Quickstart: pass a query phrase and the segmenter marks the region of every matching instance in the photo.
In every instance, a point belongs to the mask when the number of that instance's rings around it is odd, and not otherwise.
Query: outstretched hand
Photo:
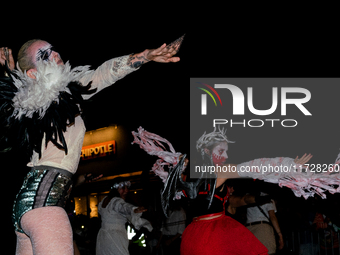
[[[172,57],[176,54],[177,54],[181,45],[185,35],[184,35],[173,42],[168,45],[164,44],[158,48],[157,49],[149,50],[147,54],[146,53],[146,57],[148,60],[162,63],[176,62],[180,61],[180,57]]]
[[[313,156],[314,155],[308,154],[307,156],[306,152],[301,158],[298,158],[298,155],[294,160],[294,162],[297,164],[303,165],[307,163]]]
[[[84,175],[85,179],[85,181],[86,181],[90,182],[95,181],[103,177],[103,174],[98,175],[94,175],[91,173],[86,174]]]
[[[143,64],[153,61],[161,63],[177,62],[180,61],[180,57],[172,57],[178,52],[183,40],[184,36],[183,34],[183,36],[179,38],[173,42],[168,45],[164,44],[158,48],[156,49],[147,49],[140,53],[130,55],[126,65],[130,66],[132,68],[137,68]]]
[[[13,70],[15,68],[15,64],[14,59],[12,54],[12,50],[6,47],[2,47],[1,49],[0,47],[0,63],[3,67],[5,64],[5,60],[9,66],[8,66],[10,70]]]
[[[91,173],[87,173],[83,175],[81,175],[79,176],[76,181],[74,185],[74,187],[76,187],[87,182],[92,182],[97,180],[103,177],[103,174],[98,175],[94,175]]]
[[[141,213],[146,211],[148,210],[143,207],[139,207],[135,209],[134,208],[134,213]]]

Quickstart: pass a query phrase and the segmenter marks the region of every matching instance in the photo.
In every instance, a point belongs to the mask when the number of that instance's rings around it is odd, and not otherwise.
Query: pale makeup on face
[[[34,63],[35,63],[40,60],[46,61],[50,61],[55,60],[55,61],[58,65],[62,65],[64,64],[58,52],[54,51],[54,49],[52,45],[47,42],[43,41],[39,41],[33,44],[32,44],[29,50],[33,59]]]
[[[34,64],[35,64],[40,60],[46,61],[46,62],[50,61],[54,61],[59,65],[64,65],[64,63],[61,58],[58,52],[54,51],[52,45],[45,41],[38,41],[34,43],[29,47],[28,52],[30,55]],[[36,68],[32,68],[34,69],[27,70],[27,74],[30,78],[35,79],[37,78],[35,76]]]
[[[214,147],[214,148],[212,152],[213,160],[214,164],[221,164],[225,163],[225,162],[228,157],[227,153],[228,149],[228,145],[227,142],[223,142]]]

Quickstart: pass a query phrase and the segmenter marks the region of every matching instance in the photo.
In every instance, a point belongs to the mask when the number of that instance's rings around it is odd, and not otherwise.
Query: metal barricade
[[[340,237],[340,233],[333,230],[325,229],[324,230],[312,231],[295,231],[288,233],[284,236],[285,244],[285,251],[287,251],[287,254],[312,255],[340,255],[340,247],[339,243]]]

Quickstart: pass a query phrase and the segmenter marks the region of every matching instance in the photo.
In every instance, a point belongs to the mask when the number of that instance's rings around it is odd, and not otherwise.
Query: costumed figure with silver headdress
[[[197,140],[196,147],[202,161],[200,165],[205,166],[225,167],[236,171],[202,171],[200,178],[183,181],[183,171],[188,163],[186,155],[176,152],[170,142],[160,136],[146,131],[140,127],[137,132],[132,132],[134,139],[133,143],[137,144],[149,154],[159,157],[151,170],[164,181],[164,187],[161,192],[161,202],[164,214],[167,216],[170,200],[185,197],[192,199],[190,203],[192,207],[194,216],[192,223],[188,225],[182,236],[181,254],[267,254],[267,250],[250,231],[238,222],[225,214],[224,207],[229,195],[229,190],[225,183],[228,178],[248,177],[281,184],[281,181],[296,177],[293,172],[284,174],[260,171],[259,166],[291,166],[302,175],[303,165],[309,161],[312,156],[306,154],[300,158],[263,158],[240,164],[226,164],[228,145],[232,142],[227,139],[226,130],[216,129],[210,133],[205,133]],[[262,203],[255,198],[254,203]],[[249,168],[249,171],[241,171],[245,168]],[[244,205],[248,204],[243,200]],[[166,171],[164,167],[169,167]],[[164,146],[168,145],[169,149]]]

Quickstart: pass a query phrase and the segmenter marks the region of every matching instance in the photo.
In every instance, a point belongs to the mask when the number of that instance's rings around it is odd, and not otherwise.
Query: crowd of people
[[[230,196],[225,206],[225,214],[248,228],[274,254],[333,254],[339,254],[339,245],[338,241],[340,212],[339,195],[331,195],[325,200],[316,197],[306,200],[302,198],[296,198],[291,191],[277,187],[272,184],[268,184],[250,179],[243,179],[239,180],[231,179],[227,182],[230,192]],[[142,227],[138,230],[130,221],[123,222],[117,226],[126,232],[121,236],[126,238],[129,254],[180,254],[181,235],[194,218],[189,199],[182,199],[173,204],[168,219],[163,215],[159,204],[147,206],[141,217],[151,223],[152,230]],[[97,241],[101,238],[98,234],[103,224],[105,229],[105,222],[101,221],[102,216],[90,218],[84,215],[69,214],[71,220],[75,245],[81,254],[95,254]],[[267,219],[257,207],[258,203],[239,206],[241,200],[252,201],[257,195],[263,198],[260,208],[269,216],[273,210],[279,230],[272,225],[272,216]],[[126,192],[122,197],[131,207],[136,202],[133,197],[135,187],[131,186],[129,190],[127,186],[123,188]],[[127,229],[134,229],[136,235],[128,240]],[[118,182],[128,182],[129,178],[112,180],[112,186]],[[154,185],[156,199],[160,200],[158,185]],[[255,222],[256,230],[252,231],[250,222]],[[112,249],[116,248],[115,242],[109,242]],[[137,204],[134,208],[141,208],[141,201]],[[110,190],[111,195],[114,191],[118,197],[119,192]],[[258,218],[254,219],[254,213]],[[142,245],[140,239],[144,240]],[[117,216],[111,219],[116,220]]]

